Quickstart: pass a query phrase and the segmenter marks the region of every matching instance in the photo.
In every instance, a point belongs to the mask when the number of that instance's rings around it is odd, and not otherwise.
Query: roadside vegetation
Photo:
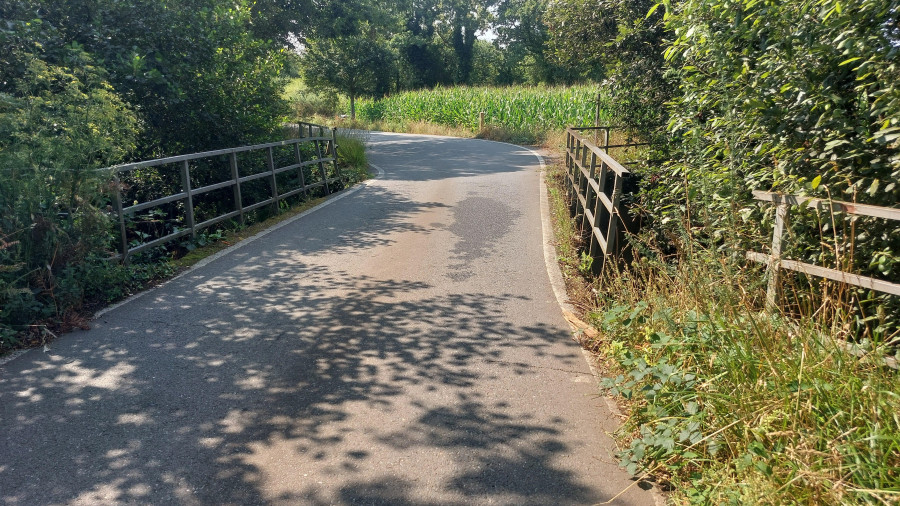
[[[599,93],[602,124],[627,127],[621,139],[637,137],[653,144],[632,167],[640,189],[628,203],[642,230],[627,239],[633,261],[599,266],[584,253],[584,237],[569,220],[559,163],[549,169],[560,259],[573,300],[600,333],[582,342],[605,362],[611,374],[604,388],[621,400],[627,420],[620,434],[622,464],[636,476],[651,475],[671,488],[673,503],[898,503],[900,495],[900,379],[884,358],[900,358],[900,302],[897,297],[787,274],[777,312],[764,311],[764,269],[745,260],[747,250],[765,251],[771,238],[774,210],[753,200],[752,190],[779,191],[897,208],[900,197],[900,3],[896,0],[801,0],[790,2],[744,0],[568,0],[328,1],[298,4],[197,0],[180,5],[21,0],[0,5],[0,138],[0,350],[37,343],[68,327],[82,326],[92,305],[111,301],[173,274],[178,268],[269,223],[275,210],[262,210],[245,230],[211,229],[190,243],[152,252],[125,266],[105,260],[114,249],[107,179],[94,169],[128,161],[280,139],[285,123],[300,119],[344,127],[479,137],[560,148],[562,126],[592,124]],[[809,211],[795,212],[785,253],[787,257],[900,283],[900,234],[893,222]],[[364,135],[346,133],[338,153],[357,178],[365,177]],[[301,56],[290,49],[296,40],[304,49]],[[476,37],[490,28],[493,42]]]
[[[401,80],[382,80],[383,88],[360,94],[352,110],[343,99],[322,100],[305,110],[355,125],[382,129],[471,136],[560,147],[559,126],[592,124],[596,93],[601,92],[601,122],[628,127],[622,138],[637,136],[653,144],[641,157],[658,162],[631,164],[641,190],[628,203],[643,229],[628,240],[634,260],[627,265],[608,264],[599,270],[585,253],[582,233],[570,225],[559,166],[548,174],[556,207],[558,251],[573,299],[600,334],[583,342],[605,362],[611,374],[604,387],[621,401],[628,418],[620,434],[622,464],[637,477],[650,475],[671,488],[674,503],[895,503],[900,497],[900,411],[898,371],[884,365],[900,350],[900,302],[890,296],[796,275],[786,274],[778,311],[765,312],[764,268],[745,260],[745,251],[765,251],[771,239],[774,209],[753,200],[751,190],[775,191],[896,207],[900,193],[900,106],[896,75],[899,5],[889,0],[770,2],[685,0],[680,2],[564,0],[555,2],[500,1],[499,18],[519,21],[498,25],[498,46],[507,43],[523,56],[511,81],[444,80],[425,90],[406,90]],[[786,256],[895,282],[900,281],[900,238],[895,223],[795,210]],[[580,104],[553,102],[560,92],[579,96]],[[486,128],[478,132],[478,112],[486,112]],[[572,88],[556,87],[577,82],[595,83]],[[294,104],[316,102],[305,95]],[[404,52],[396,60],[402,74]]]
[[[402,92],[379,99],[363,99],[357,105],[357,124],[377,129],[411,131],[413,125],[432,125],[445,127],[464,136],[483,136],[521,143],[535,144],[544,141],[548,132],[564,130],[567,125],[593,124],[598,92],[603,89],[596,85],[558,86],[519,86],[446,87]],[[335,99],[332,110],[327,110],[328,102],[318,111],[315,107],[298,105],[306,98],[299,93],[294,101],[298,110],[307,110],[319,114],[322,119],[342,110],[346,103]],[[604,106],[601,120],[605,125],[609,120]],[[483,128],[480,129],[480,113],[484,113]],[[605,96],[600,94],[601,102],[605,101]]]
[[[618,1],[621,26],[636,30],[623,37],[571,30],[569,47],[579,46],[599,60],[614,61],[610,94],[613,105],[623,87],[640,85],[642,62],[633,54],[609,54],[609,48],[630,38],[652,42],[664,73],[639,87],[664,100],[633,111],[610,109],[613,120],[642,129],[647,139],[660,141],[653,156],[670,162],[632,166],[642,187],[631,203],[631,212],[642,221],[642,232],[628,238],[634,260],[627,265],[607,264],[595,278],[590,259],[582,255],[583,236],[570,222],[564,196],[564,169],[558,165],[549,174],[560,241],[574,240],[559,250],[572,296],[600,336],[582,340],[612,371],[603,386],[621,401],[627,420],[620,433],[622,463],[636,476],[652,476],[671,487],[673,502],[708,504],[895,504],[900,498],[900,381],[897,370],[888,366],[900,347],[900,315],[897,298],[798,275],[786,275],[778,311],[766,312],[764,269],[744,259],[746,250],[764,251],[771,240],[773,208],[753,201],[750,190],[777,191],[898,207],[900,105],[894,76],[898,41],[896,2],[685,2],[667,4]],[[897,223],[795,211],[787,248],[789,257],[899,282]],[[666,127],[656,129],[655,114]]]
[[[16,347],[38,344],[69,328],[86,325],[86,317],[98,306],[123,297],[173,274],[178,268],[171,260],[228,236],[233,224],[222,224],[222,229],[204,231],[196,238],[136,256],[127,266],[107,259],[116,251],[109,173],[97,170],[120,163],[282,139],[289,106],[280,94],[291,73],[288,37],[330,32],[334,28],[319,11],[326,3],[286,12],[278,5],[206,0],[175,4],[66,0],[53,3],[25,0],[0,3],[0,152],[0,354]],[[360,142],[341,140],[340,155],[353,155],[346,169],[357,174],[365,165]],[[142,183],[148,192],[170,191],[172,182],[155,171],[141,171]],[[160,228],[184,227],[175,213],[149,212],[137,219],[153,221]],[[249,216],[248,226],[267,220],[276,211],[267,209]]]

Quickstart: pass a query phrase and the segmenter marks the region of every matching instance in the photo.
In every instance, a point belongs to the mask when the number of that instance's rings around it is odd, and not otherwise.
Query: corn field
[[[394,122],[420,121],[476,130],[479,124],[479,112],[485,112],[485,125],[514,131],[531,132],[564,128],[568,125],[588,125],[594,123],[594,110],[599,89],[595,86],[542,87],[514,86],[510,87],[456,87],[404,92],[377,100],[365,100],[360,103],[359,114],[363,120]],[[607,122],[605,115],[606,107],[601,107],[601,122]],[[600,100],[605,100],[607,95],[603,94]]]

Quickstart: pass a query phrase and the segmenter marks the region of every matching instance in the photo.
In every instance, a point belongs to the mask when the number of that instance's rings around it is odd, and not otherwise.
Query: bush
[[[15,93],[0,93],[0,199],[0,304],[3,308],[0,321],[5,336],[38,319],[61,314],[81,303],[85,278],[73,278],[72,269],[91,258],[104,256],[108,250],[110,234],[105,187],[109,178],[97,169],[121,160],[133,146],[138,124],[134,114],[112,90],[102,70],[94,66],[90,57],[74,45],[66,51],[64,61],[70,66],[48,63],[38,55],[26,54],[24,76],[17,82]]]
[[[863,360],[846,351],[831,335],[831,321],[815,313],[795,323],[756,312],[761,285],[756,271],[730,270],[728,258],[694,244],[673,264],[642,259],[623,272],[606,276],[593,319],[606,339],[590,343],[616,360],[620,373],[604,382],[611,393],[630,400],[630,414],[621,434],[628,442],[621,454],[623,464],[636,476],[648,471],[668,479],[686,502],[705,504],[797,504],[890,503],[900,489],[900,420],[896,417],[900,404],[896,391],[897,371],[884,367],[878,350]]]
[[[900,196],[900,91],[896,74],[899,5],[893,0],[818,1],[778,2],[691,0],[668,5],[666,26],[675,38],[664,54],[680,89],[669,109],[673,164],[642,171],[649,184],[642,201],[658,238],[688,234],[705,246],[718,249],[732,262],[743,263],[745,250],[760,250],[770,241],[774,207],[756,203],[752,190],[776,191],[895,207]],[[790,234],[787,254],[790,258],[900,282],[900,234],[896,233],[896,222],[799,213]],[[837,301],[838,312],[849,312],[863,327],[850,333],[873,339],[888,339],[900,329],[900,304],[888,296],[861,290],[845,290]],[[805,287],[788,310],[814,306],[829,296],[816,280],[800,280]]]
[[[301,90],[290,96],[289,101],[296,119],[308,119],[318,115],[328,117],[335,116],[338,111],[339,100],[337,94],[333,92],[319,92],[307,90]]]

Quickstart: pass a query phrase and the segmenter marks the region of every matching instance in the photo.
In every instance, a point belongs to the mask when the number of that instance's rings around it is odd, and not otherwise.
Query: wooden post
[[[267,163],[270,174],[269,178],[270,180],[272,199],[276,209],[276,213],[280,213],[279,198],[275,168],[273,152],[273,148],[269,147],[267,150]]]
[[[778,203],[776,208],[775,225],[773,235],[771,251],[767,268],[767,281],[766,311],[773,312],[776,308],[778,291],[780,280],[780,264],[782,252],[784,230],[788,223],[788,204],[784,203]]]
[[[593,229],[598,218],[595,213],[592,220],[588,220],[588,210],[593,210],[596,206],[595,202],[599,200],[599,196],[593,191],[593,187],[590,183],[595,176],[597,157],[595,153],[591,150],[589,166],[589,175],[585,191],[585,205],[584,214],[582,222],[582,230],[586,229],[590,231],[588,246],[589,255],[594,256],[594,250]]]
[[[600,122],[601,98],[602,94],[598,92],[596,99],[595,106],[595,111],[594,126],[595,127],[594,134],[594,144],[598,146],[598,141]]]
[[[245,225],[245,220],[242,202],[242,196],[240,186],[240,179],[236,153],[232,151],[229,155],[232,176],[234,183],[233,192],[235,203],[235,208],[239,213],[241,225]]]
[[[190,178],[189,161],[185,160],[182,164],[182,178],[183,190],[186,195],[186,221],[191,233],[192,238],[196,237],[195,223],[194,218],[194,212],[192,199]]]
[[[483,111],[479,113],[479,133],[483,132],[485,127],[485,120],[484,122],[485,117],[485,113]]]
[[[567,127],[566,134],[566,151],[565,156],[566,178],[565,184],[566,192],[566,201],[568,204],[571,200],[571,187],[569,179],[571,173],[572,157],[571,153],[572,143],[572,136],[571,131]]]
[[[578,156],[578,149],[579,142],[578,138],[573,135],[571,137],[571,147],[570,145],[567,158],[569,167],[566,184],[571,194],[569,200],[569,216],[575,216],[578,212],[578,195],[577,180],[575,172],[579,169],[575,164],[575,160]]]
[[[618,228],[618,219],[620,219],[620,203],[623,186],[623,176],[616,172],[614,180],[614,187],[611,201],[612,205],[612,211],[610,214],[607,236],[607,251],[608,255],[616,255]]]
[[[128,250],[128,245],[126,232],[125,219],[123,212],[123,209],[121,193],[121,184],[117,174],[115,175],[113,181],[115,187],[114,196],[114,204],[118,217],[120,233],[120,247],[121,259],[123,262],[127,262]]]

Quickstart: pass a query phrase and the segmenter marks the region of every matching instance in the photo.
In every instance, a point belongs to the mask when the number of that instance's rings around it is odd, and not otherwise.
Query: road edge
[[[542,155],[531,148],[526,148],[536,156],[540,163],[540,178],[539,185],[543,248],[545,265],[550,281],[552,289],[562,312],[575,313],[575,308],[569,301],[564,279],[562,272],[557,261],[557,255],[555,235],[550,214],[549,194],[546,182],[546,164]],[[593,356],[579,344],[580,349],[599,387],[604,376],[596,366]],[[603,398],[608,408],[614,416],[621,418],[621,413],[614,401],[604,394]],[[581,331],[568,321],[571,330],[574,334]]]
[[[550,213],[549,194],[546,182],[546,164],[543,156],[534,149],[522,146],[531,152],[540,161],[540,180],[539,184],[543,247],[545,264],[554,294],[562,312],[574,312],[574,306],[569,303],[564,278],[557,259],[555,234]],[[591,353],[579,345],[580,349],[595,380],[598,388],[598,397],[602,398],[609,412],[619,420],[623,420],[624,416],[614,400],[600,391],[601,381],[604,377],[598,367]],[[657,505],[663,506],[666,502],[655,482],[653,488],[648,491]],[[572,332],[575,336],[582,331],[570,321],[566,319]],[[630,488],[637,485],[641,480],[635,480],[631,485],[609,501],[614,500]]]
[[[143,297],[219,259],[265,236],[299,220],[306,216],[342,199],[360,191],[366,187],[369,179],[348,189],[329,195],[323,202],[292,217],[278,223],[250,237],[244,239],[199,261],[175,276],[153,287],[134,294],[123,300],[106,307],[96,312],[89,320],[94,321],[106,314]],[[40,349],[49,351],[49,344],[41,348],[32,348],[16,351],[0,358],[0,368],[30,352]],[[376,174],[372,179],[383,177],[384,171],[379,167],[370,163],[369,166],[375,170]]]

